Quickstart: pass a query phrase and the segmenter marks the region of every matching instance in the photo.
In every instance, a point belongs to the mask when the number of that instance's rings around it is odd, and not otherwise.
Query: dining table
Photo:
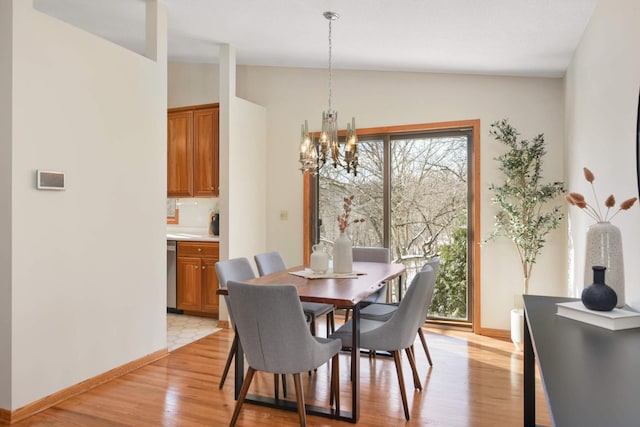
[[[353,274],[340,276],[328,274],[322,275],[312,274],[308,265],[301,265],[246,281],[251,284],[262,285],[289,284],[296,287],[301,301],[331,304],[337,307],[352,309],[353,330],[351,353],[351,411],[306,404],[306,410],[308,414],[337,419],[354,423],[358,423],[360,412],[360,347],[359,342],[360,320],[360,310],[368,296],[374,293],[388,282],[398,278],[400,288],[405,269],[405,265],[398,263],[353,262]],[[287,400],[255,395],[248,395],[244,402],[296,411],[296,403]],[[241,343],[239,343],[234,359],[235,398],[238,399],[244,378],[244,356]],[[227,288],[218,288],[218,295],[227,295]]]

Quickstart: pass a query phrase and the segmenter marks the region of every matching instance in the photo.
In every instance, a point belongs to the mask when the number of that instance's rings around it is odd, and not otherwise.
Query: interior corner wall
[[[264,252],[266,247],[266,216],[265,211],[267,192],[266,177],[266,110],[260,106],[236,97],[231,102],[231,109],[233,113],[231,117],[229,151],[229,184],[228,188],[230,220],[229,225],[229,258],[248,257],[253,264],[253,255]]]
[[[13,7],[12,155],[11,172],[12,215],[11,222],[12,362],[11,411],[34,401],[152,353],[166,348],[166,227],[165,210],[166,188],[166,50],[159,53],[157,62],[34,10],[27,0],[9,0]],[[40,191],[35,188],[35,169],[54,170],[65,172],[65,191]],[[166,6],[160,4],[157,13],[162,37],[166,37]],[[5,179],[0,183],[0,197],[7,199]],[[6,331],[0,332],[3,348]]]
[[[11,286],[11,243],[12,239],[11,224],[12,212],[11,181],[11,161],[12,153],[11,146],[12,88],[12,42],[13,14],[11,1],[0,1],[0,207],[0,236],[4,236],[0,241],[0,409],[10,410],[11,406],[11,351],[12,347],[11,336],[12,299]]]
[[[594,202],[588,182],[584,179],[583,167],[588,167],[596,176],[594,183],[601,204],[608,195],[613,193],[618,203],[630,197],[638,196],[636,161],[637,157],[636,134],[640,82],[640,4],[637,0],[599,0],[565,77],[566,157],[566,175],[568,190],[583,193],[589,202]],[[619,227],[622,233],[625,264],[626,302],[640,310],[640,288],[636,279],[640,274],[640,265],[636,261],[640,256],[640,208],[638,202],[632,209],[615,217],[613,223]],[[575,255],[569,269],[569,286],[573,296],[579,296],[585,281],[584,251],[586,230],[593,221],[578,209],[571,209],[570,214],[569,245]],[[591,283],[592,277],[587,277],[587,283]]]

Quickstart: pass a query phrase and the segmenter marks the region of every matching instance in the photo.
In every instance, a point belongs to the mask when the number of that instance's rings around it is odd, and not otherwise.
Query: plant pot
[[[520,351],[522,350],[522,346],[524,334],[524,309],[512,309],[510,313],[511,321],[510,323],[511,327],[511,338],[517,350]]]

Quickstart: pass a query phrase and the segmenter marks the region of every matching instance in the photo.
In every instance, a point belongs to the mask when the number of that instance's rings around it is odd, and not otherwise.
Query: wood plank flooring
[[[411,372],[405,354],[403,358],[411,420],[405,422],[393,359],[387,357],[361,358],[361,414],[359,426],[396,426],[489,427],[522,425],[522,353],[515,351],[511,343],[454,330],[424,328],[435,366],[429,368],[420,341],[416,340],[416,358],[424,391],[412,390]],[[232,339],[231,331],[226,329],[172,352],[169,356],[83,394],[69,399],[47,410],[12,425],[21,427],[28,426],[173,426],[186,427],[228,425],[235,403],[233,396],[233,376],[229,377],[223,389],[218,390],[218,383]],[[294,426],[298,424],[297,413],[244,404],[238,426]],[[326,364],[310,377],[303,374],[304,391],[307,403],[328,406],[329,374]],[[341,399],[343,407],[350,407],[349,355],[345,353],[340,359]],[[273,384],[271,375],[257,374],[251,391],[273,396]],[[551,425],[543,393],[538,383],[537,408],[537,424]],[[346,426],[351,424],[308,415],[308,424],[312,426]],[[295,400],[293,378],[288,378],[288,399]]]

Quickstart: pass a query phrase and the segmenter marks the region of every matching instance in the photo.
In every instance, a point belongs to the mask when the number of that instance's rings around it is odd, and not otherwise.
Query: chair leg
[[[422,343],[423,348],[427,357],[429,365],[433,366],[432,360],[428,348],[425,336],[423,331],[421,327],[419,327],[418,330],[418,334]]]
[[[274,374],[274,396],[275,400],[279,400],[279,378],[278,374]]]
[[[332,312],[326,314],[326,330],[327,336],[326,334],[327,338],[330,334],[335,332],[334,312],[332,310]]]
[[[303,391],[301,383],[301,378],[300,373],[293,374],[296,393],[296,399],[297,405],[300,424],[301,427],[306,427],[306,413],[304,401]]]
[[[346,323],[349,319],[350,310],[351,309],[347,308],[345,310],[345,318],[344,323]]]
[[[410,419],[410,418],[405,387],[402,369],[402,365],[401,356],[399,351],[395,350],[396,351],[392,351],[394,358],[401,394],[406,421]]]
[[[238,335],[234,333],[234,338],[230,349],[228,355],[225,366],[219,385],[219,389],[223,388],[232,361],[237,350],[238,344]]]
[[[335,410],[339,415],[340,409],[339,382],[339,353],[335,354],[332,360],[331,367],[331,376],[330,399],[330,405],[334,405],[335,400]]]
[[[418,373],[415,361],[415,357],[414,355],[413,348],[409,347],[404,350],[405,351],[409,360],[410,365],[412,369],[414,385],[414,388],[422,391],[422,387],[420,379]]]
[[[247,373],[245,377],[241,391],[235,406],[234,412],[230,423],[230,427],[235,426],[242,406],[246,397],[248,390],[253,378],[256,370],[249,366]]]
[[[279,398],[279,378],[278,374],[274,374],[274,396],[277,401]],[[286,376],[285,374],[281,374],[282,378],[282,383],[283,395],[286,399],[287,395],[286,380]]]
[[[309,323],[310,331],[312,336],[316,336],[316,319],[315,315],[312,315],[311,318],[310,325]],[[311,371],[308,371],[308,375],[311,376]]]
[[[335,331],[335,313],[333,310],[330,314],[331,330],[332,333],[336,332]]]
[[[286,378],[286,374],[281,374],[282,380],[282,385],[283,395],[286,399],[287,395],[287,391]]]

